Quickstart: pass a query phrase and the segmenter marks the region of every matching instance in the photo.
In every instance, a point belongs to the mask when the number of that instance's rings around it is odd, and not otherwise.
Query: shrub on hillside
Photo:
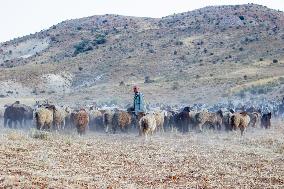
[[[104,44],[106,41],[106,37],[105,39],[106,36],[102,34],[98,34],[97,36],[96,34],[96,38],[93,42],[94,45]]]
[[[75,56],[81,53],[88,51],[93,50],[92,44],[91,44],[89,40],[83,40],[74,46],[75,49],[74,54]]]
[[[240,20],[244,20],[244,16],[239,16]]]
[[[154,81],[155,80],[151,80],[150,76],[146,76],[144,80],[144,83],[153,83]]]
[[[178,82],[174,82],[172,86],[172,90],[176,90],[180,88],[180,86]]]
[[[273,63],[278,63],[278,60],[277,59],[273,59]]]
[[[124,80],[123,82],[122,80],[119,84],[119,86],[125,86]]]

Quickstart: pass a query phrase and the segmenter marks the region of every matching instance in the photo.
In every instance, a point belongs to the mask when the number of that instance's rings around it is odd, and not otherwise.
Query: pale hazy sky
[[[188,0],[2,0],[0,7],[0,21],[1,25],[0,30],[0,42],[6,41],[14,38],[36,32],[49,27],[67,19],[79,18],[88,16],[106,14],[116,14],[132,16],[155,17],[161,17],[176,13],[184,12],[211,5],[245,4],[250,3],[265,5],[270,8],[277,9],[284,11],[284,0],[194,0],[196,1]]]

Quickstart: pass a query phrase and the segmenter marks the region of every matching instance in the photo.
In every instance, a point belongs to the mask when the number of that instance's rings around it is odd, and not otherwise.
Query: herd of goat
[[[265,112],[255,108],[242,108],[233,110],[232,108],[220,108],[215,111],[211,109],[205,109],[197,110],[193,107],[184,107],[178,110],[168,107],[152,109],[146,113],[141,112],[135,115],[131,107],[125,110],[117,108],[87,108],[72,109],[68,107],[64,107],[48,104],[38,105],[33,108],[17,101],[10,105],[6,105],[2,113],[0,111],[0,117],[4,117],[4,127],[17,128],[18,126],[25,127],[33,125],[39,130],[57,130],[76,129],[79,134],[84,134],[88,130],[110,132],[115,133],[119,130],[126,132],[132,131],[139,132],[139,135],[148,135],[157,132],[172,131],[175,129],[183,133],[193,130],[201,132],[204,128],[229,131],[240,129],[242,135],[247,127],[259,127],[269,129],[271,126],[271,118],[274,112],[268,111]]]

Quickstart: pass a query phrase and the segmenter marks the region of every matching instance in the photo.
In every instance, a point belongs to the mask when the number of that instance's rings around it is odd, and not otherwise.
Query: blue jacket
[[[135,93],[134,98],[134,103],[133,105],[135,114],[137,115],[140,112],[146,112],[145,104],[144,100],[144,96],[143,93],[139,92],[137,93]]]

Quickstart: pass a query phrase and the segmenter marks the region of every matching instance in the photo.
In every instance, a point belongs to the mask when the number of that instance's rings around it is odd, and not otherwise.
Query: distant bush
[[[83,27],[79,26],[78,25],[77,30],[81,31],[79,30],[82,30],[82,28]]]
[[[78,69],[80,70],[78,71],[82,71],[83,69],[84,68],[80,66]]]
[[[175,49],[174,54],[175,55],[177,55],[177,51]]]
[[[125,86],[124,80],[123,82],[122,80],[119,84],[119,86]]]
[[[178,82],[174,82],[172,86],[172,90],[176,90],[180,88],[180,86]]]
[[[273,59],[273,63],[278,63],[278,60],[277,59]]]
[[[183,42],[181,41],[177,41],[176,40],[175,45],[183,45]]]
[[[279,86],[280,83],[281,85],[281,78],[278,80],[269,82],[265,84],[261,85],[254,86],[254,85],[248,88],[246,88],[240,91],[237,95],[245,94],[246,92],[254,95],[259,94],[266,94],[273,91],[273,90]]]
[[[149,49],[149,53],[154,53],[156,52],[152,49]]]
[[[240,20],[244,20],[245,19],[244,16],[239,16]]]
[[[151,80],[150,76],[146,76],[144,80],[144,83],[153,83],[154,81],[155,80]]]
[[[280,77],[279,80],[280,84],[284,84],[284,77]]]
[[[98,34],[97,36],[96,34],[96,39],[94,41],[95,45],[98,44],[104,44],[106,41],[106,37],[105,39],[106,36],[102,34]]]
[[[74,54],[75,56],[81,53],[88,51],[93,50],[92,44],[91,44],[89,40],[82,40],[82,41],[74,46],[75,49]]]
[[[263,58],[260,58],[259,61],[263,61]]]
[[[50,139],[49,138],[49,133],[48,132],[40,131],[32,130],[30,134],[31,137],[35,139],[46,140]]]

